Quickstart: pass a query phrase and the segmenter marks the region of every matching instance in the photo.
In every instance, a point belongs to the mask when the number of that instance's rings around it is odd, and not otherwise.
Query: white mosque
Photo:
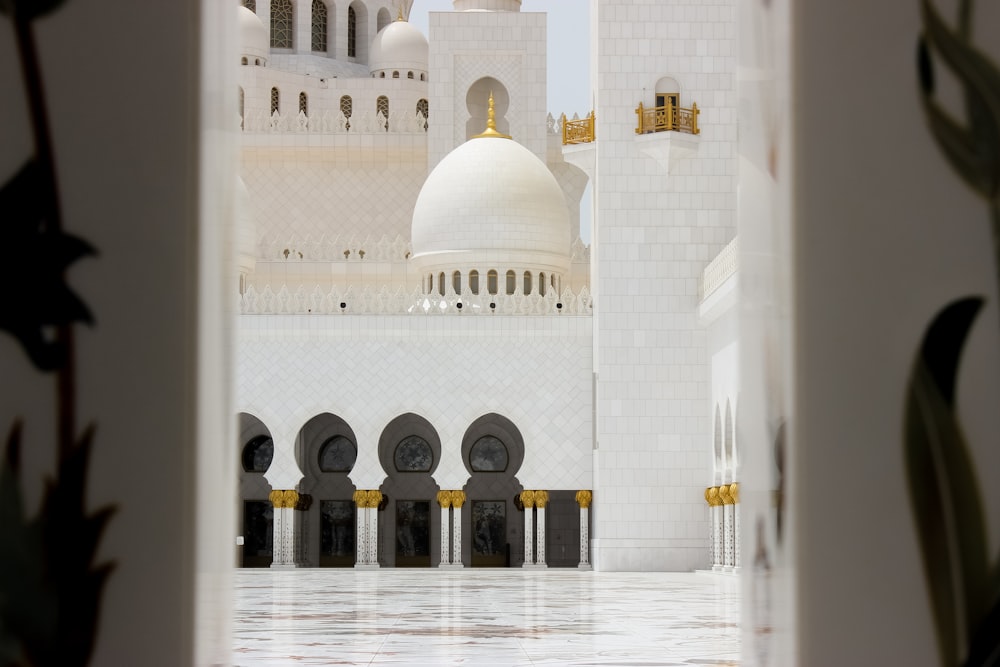
[[[550,113],[546,103],[546,14],[522,12],[520,0],[454,0],[453,12],[432,12],[427,37],[407,21],[408,3],[374,0],[245,0],[239,10],[241,53],[239,108],[242,200],[236,401],[240,422],[241,564],[246,567],[565,567],[606,571],[740,569],[737,327],[735,9],[728,4],[643,5],[621,0],[595,30],[591,70],[594,107],[566,116]],[[589,245],[580,238],[581,198],[592,192],[593,237]]]

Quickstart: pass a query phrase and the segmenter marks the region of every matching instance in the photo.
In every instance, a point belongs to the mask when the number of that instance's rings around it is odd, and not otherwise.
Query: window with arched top
[[[525,271],[523,275],[523,294],[527,295],[531,294],[533,285],[532,282],[532,275],[529,271]]]
[[[506,274],[506,293],[510,295],[514,293],[516,289],[516,273],[512,270],[508,270]]]
[[[453,291],[457,294],[461,294],[461,274],[458,270],[452,273],[452,283]]]
[[[399,73],[398,71],[394,71],[392,75],[393,80],[394,79],[396,79],[400,78]]]
[[[539,292],[540,296],[546,296],[546,276],[544,272],[539,274]]]
[[[340,110],[345,119],[345,129],[349,131],[351,126],[350,123],[350,119],[352,115],[352,97],[345,95],[340,98]]]
[[[426,79],[426,75],[423,73],[421,73],[420,76],[420,81],[425,81]]]
[[[270,96],[271,100],[270,108],[272,116],[275,112],[280,112],[280,93],[276,87],[272,87]]]
[[[246,57],[242,57],[241,60],[241,65],[248,65],[248,58]]]
[[[444,272],[440,272],[438,278],[438,288],[440,296],[444,296],[445,292],[445,276]]]
[[[321,472],[351,472],[357,458],[357,446],[345,436],[335,436],[326,440],[320,448],[318,454],[318,462]]]
[[[398,443],[394,451],[393,458],[395,467],[398,472],[430,472],[433,464],[433,451],[429,443],[421,437],[413,435],[405,438]]]
[[[356,57],[357,49],[357,17],[355,9],[352,7],[348,7],[347,30],[347,43],[348,57]]]
[[[498,292],[498,272],[495,270],[489,270],[487,276],[487,290],[490,295],[496,295]]]
[[[256,13],[256,0],[243,0],[243,5],[247,8]]]
[[[416,113],[423,118],[423,128],[426,132],[428,128],[429,106],[427,99],[422,98],[418,100],[416,107]]]
[[[382,115],[384,120],[384,127],[387,132],[388,130],[389,106],[389,98],[383,95],[378,97],[376,103],[376,113]]]
[[[313,0],[312,5],[312,36],[311,43],[312,51],[317,52],[327,52],[327,36],[328,14],[326,4],[321,0]]]
[[[383,7],[378,11],[376,19],[377,19],[376,31],[379,32],[392,22],[392,16],[387,8]]]
[[[505,472],[508,466],[509,457],[507,448],[501,440],[492,436],[482,436],[472,446],[469,453],[469,462],[472,472]]]
[[[379,77],[380,78],[384,79],[385,77],[385,72],[380,72]]]
[[[414,80],[414,73],[411,71],[409,71],[407,75],[407,78],[412,80],[413,78]]]
[[[469,288],[470,292],[474,295],[479,295],[479,272],[475,270],[470,271],[468,280],[469,284]]]
[[[292,48],[293,44],[293,29],[294,23],[293,8],[291,0],[272,0],[270,8],[271,14],[271,48]]]
[[[308,95],[304,92],[300,92],[299,99],[299,111],[307,116],[308,116]]]
[[[261,435],[253,438],[246,443],[242,451],[242,465],[245,472],[263,473],[267,471],[273,459],[273,441],[271,437],[266,435]]]

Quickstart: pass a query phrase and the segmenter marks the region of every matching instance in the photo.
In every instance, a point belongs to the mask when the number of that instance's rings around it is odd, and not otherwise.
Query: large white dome
[[[415,204],[412,226],[412,260],[420,273],[440,271],[499,270],[513,269],[567,273],[570,265],[570,226],[568,209],[561,188],[545,164],[526,148],[510,139],[486,137],[470,139],[447,155],[428,176]]]
[[[426,38],[420,30],[408,22],[400,18],[384,27],[375,37],[371,45],[369,57],[369,69],[372,74],[384,71],[400,71],[402,78],[406,78],[407,72],[411,71],[426,74],[429,60],[429,45]]]
[[[255,64],[255,60],[266,61],[269,54],[269,33],[260,18],[252,11],[243,6],[238,6],[239,18],[240,48],[241,56],[248,59],[248,64]]]

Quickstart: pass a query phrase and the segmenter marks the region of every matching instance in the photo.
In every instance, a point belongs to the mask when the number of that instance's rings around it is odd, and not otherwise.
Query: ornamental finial
[[[502,138],[511,139],[510,135],[503,134],[497,131],[496,126],[495,117],[494,98],[493,93],[491,90],[488,102],[488,114],[486,130],[482,133],[473,137],[474,138]]]

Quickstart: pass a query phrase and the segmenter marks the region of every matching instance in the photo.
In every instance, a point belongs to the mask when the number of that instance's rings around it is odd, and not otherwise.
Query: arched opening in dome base
[[[498,132],[510,135],[509,122],[506,116],[510,103],[510,97],[507,87],[498,80],[492,77],[483,77],[472,84],[467,91],[466,100],[467,109],[470,116],[466,124],[466,132],[465,136],[467,140],[483,132],[487,126],[489,102],[490,95],[493,94],[496,128]]]

